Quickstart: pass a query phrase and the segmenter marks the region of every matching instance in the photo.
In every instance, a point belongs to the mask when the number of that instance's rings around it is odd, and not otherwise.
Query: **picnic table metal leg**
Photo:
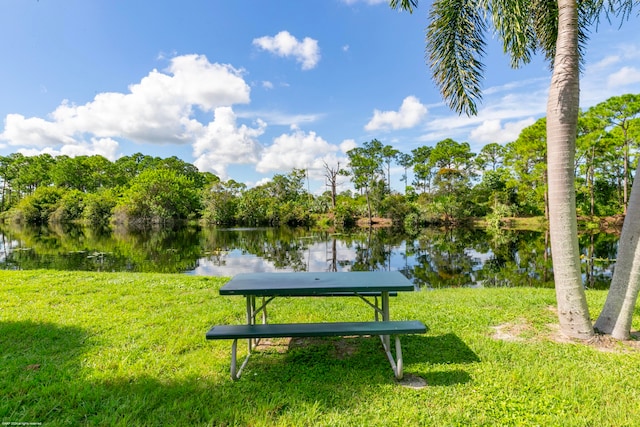
[[[383,346],[394,372],[395,377],[399,380],[403,378],[403,359],[400,338],[397,334],[395,337],[395,349],[396,357],[394,358],[391,352],[391,344],[389,335],[383,335],[381,338]],[[381,294],[382,314],[382,321],[390,321],[389,298],[389,292],[384,290]],[[377,319],[377,312],[376,314],[376,321]]]
[[[230,371],[231,379],[235,381],[239,379],[243,370],[247,364],[250,356],[252,355],[250,350],[239,369],[236,369],[237,363],[237,339],[234,339],[232,343],[232,349],[231,362]]]
[[[396,347],[396,367],[395,372],[394,372],[397,379],[399,380],[403,378],[403,359],[401,346],[400,341],[400,337],[396,335],[395,339]]]
[[[389,305],[389,292],[387,291],[383,291],[381,295],[382,303],[382,308],[383,320],[386,321],[390,320]]]
[[[250,325],[254,324],[253,317],[254,308],[255,304],[254,301],[254,297],[251,295],[246,295],[247,324]],[[248,349],[249,353],[252,351],[253,343],[252,339],[250,337],[248,340]]]
[[[395,360],[390,348],[385,345],[385,352],[389,361],[395,376],[399,380],[403,378],[403,359],[401,345],[399,335],[395,335],[395,351],[396,355]],[[384,346],[384,340],[383,343]]]
[[[237,339],[234,339],[232,343],[232,349],[231,362],[230,371],[231,379],[236,381],[238,377],[236,372],[237,350]]]
[[[381,294],[382,304],[382,315],[383,321],[390,321],[389,304],[389,292],[384,290]],[[390,351],[390,338],[388,334],[383,337],[383,343],[386,351]]]
[[[262,323],[265,324],[267,323],[267,303],[265,298],[263,295],[262,300]]]

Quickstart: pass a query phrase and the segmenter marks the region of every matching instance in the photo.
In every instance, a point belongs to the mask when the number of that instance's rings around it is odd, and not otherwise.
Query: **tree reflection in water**
[[[544,232],[530,231],[500,231],[498,235],[479,229],[461,228],[427,228],[412,236],[396,233],[389,229],[358,229],[337,233],[296,228],[203,228],[192,226],[139,231],[123,230],[95,230],[78,227],[0,228],[0,269],[33,269],[44,268],[66,270],[160,272],[229,276],[242,272],[269,271],[362,271],[399,270],[421,288],[467,287],[553,286],[553,275],[550,261],[548,239]],[[617,246],[617,236],[600,233],[581,235],[581,244],[585,285],[590,288],[608,288]]]

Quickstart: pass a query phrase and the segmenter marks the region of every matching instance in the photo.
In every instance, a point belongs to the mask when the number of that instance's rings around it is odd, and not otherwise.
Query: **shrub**
[[[85,195],[83,192],[74,189],[66,192],[62,197],[55,211],[52,212],[48,220],[51,223],[64,223],[81,219],[84,207],[84,199]]]
[[[112,216],[114,207],[116,206],[117,200],[117,196],[113,190],[106,190],[101,192],[89,194],[86,197],[84,210],[82,216],[83,221],[89,225],[100,226],[107,225]]]
[[[62,189],[51,187],[38,187],[34,193],[22,199],[14,209],[12,217],[15,222],[31,224],[37,225],[46,224],[49,220],[50,215],[57,209],[64,192]]]

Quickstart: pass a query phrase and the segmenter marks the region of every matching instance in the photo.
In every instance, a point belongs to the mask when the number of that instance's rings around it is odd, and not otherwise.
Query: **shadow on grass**
[[[267,342],[253,357],[261,360],[251,360],[249,364],[259,364],[255,368],[261,371],[266,369],[268,375],[274,375],[287,381],[300,381],[300,376],[304,376],[303,381],[326,381],[325,370],[337,367],[347,372],[354,370],[361,373],[361,378],[377,378],[382,382],[387,380],[385,376],[393,375],[378,337],[334,338],[302,338],[289,340],[288,345],[283,345],[277,340]],[[471,348],[454,333],[436,336],[408,335],[401,338],[405,365],[410,369],[412,364],[451,365],[478,363],[480,359]],[[466,383],[472,380],[470,375],[462,369],[452,369],[420,373],[421,377],[430,385],[452,385]],[[344,377],[345,373],[335,373],[340,377]]]
[[[86,332],[80,328],[58,325],[50,323],[37,323],[28,321],[20,322],[0,322],[0,359],[4,362],[0,364],[3,374],[0,378],[2,382],[18,380],[25,376],[25,372],[54,372],[64,369],[69,368],[68,364],[76,360],[87,337]]]
[[[35,422],[56,425],[216,425],[277,424],[281,417],[300,417],[303,424],[332,411],[353,411],[358,405],[368,405],[380,398],[380,385],[394,385],[393,374],[377,337],[344,338],[330,339],[304,346],[294,345],[283,351],[260,351],[253,355],[241,379],[235,383],[229,380],[226,362],[224,372],[220,372],[220,365],[198,375],[173,375],[170,371],[164,376],[124,373],[115,368],[113,374],[95,371],[89,351],[110,352],[109,344],[97,341],[84,329],[45,323],[23,322],[0,322],[0,422]],[[479,360],[454,334],[435,337],[419,336],[402,337],[406,371],[422,363],[471,363]],[[470,381],[469,375],[462,370],[416,372],[431,385],[450,385]],[[112,360],[114,366],[122,361]],[[394,393],[403,393],[399,387]]]
[[[403,353],[405,357],[405,363],[409,364],[413,363],[442,366],[478,363],[480,359],[471,348],[455,334],[449,333],[444,335],[432,336],[408,336],[403,341]],[[468,383],[473,379],[465,370],[452,366],[449,370],[440,368],[436,370],[419,368],[414,373],[424,380],[427,386],[449,386]]]
[[[433,364],[467,364],[480,362],[480,359],[470,347],[456,335],[452,333],[435,336],[415,336],[407,337],[408,344],[415,346],[415,351],[420,354],[418,361]]]
[[[392,382],[393,376],[384,356],[379,350],[380,342],[374,339],[365,340],[354,357],[334,358],[328,345],[292,351],[285,354],[254,354],[241,380],[231,382],[225,369],[224,375],[214,367],[199,374],[154,376],[118,369],[121,360],[102,361],[102,368],[93,367],[93,352],[109,353],[111,349],[108,342],[102,342],[81,328],[34,322],[0,322],[0,423],[37,423],[61,425],[245,425],[261,420],[267,424],[275,423],[285,413],[296,413],[303,417],[343,408],[348,411],[354,404],[354,397],[376,393],[372,385]],[[113,370],[113,374],[104,372],[105,367]]]
[[[15,322],[0,322],[0,422],[5,423],[46,422],[45,414],[53,410],[55,405],[41,401],[45,394],[51,397],[63,394],[78,375],[78,361],[88,333],[77,327],[62,326],[50,323],[39,323],[28,321],[17,321]]]

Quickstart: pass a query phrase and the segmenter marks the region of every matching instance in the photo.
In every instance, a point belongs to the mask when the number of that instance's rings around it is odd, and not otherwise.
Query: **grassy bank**
[[[220,297],[217,292],[225,279],[178,275],[29,271],[0,273],[0,423],[41,423],[45,425],[191,425],[287,426],[316,425],[340,426],[387,425],[419,426],[482,425],[602,426],[640,425],[640,353],[632,343],[614,343],[603,349],[592,345],[556,342],[553,325],[556,321],[553,289],[446,289],[399,296],[392,301],[392,319],[420,319],[430,328],[426,335],[404,337],[405,374],[425,379],[427,386],[416,389],[397,384],[377,338],[280,342],[255,354],[239,382],[229,380],[230,342],[207,342],[203,336],[212,324],[244,322],[244,303],[241,297]],[[354,298],[310,299],[284,299],[275,299],[269,309],[272,322],[370,319],[370,310]],[[594,316],[601,308],[605,294],[599,291],[587,292]],[[640,329],[640,310],[636,311],[634,327]]]

